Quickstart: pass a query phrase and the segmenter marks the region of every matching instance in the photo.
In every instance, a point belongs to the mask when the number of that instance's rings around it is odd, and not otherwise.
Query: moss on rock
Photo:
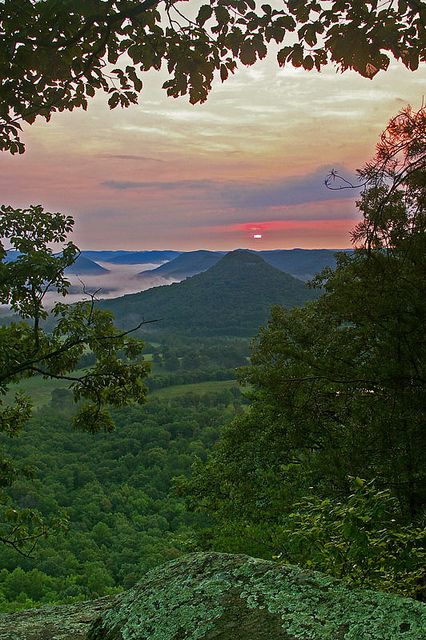
[[[107,608],[113,606],[116,597],[109,596],[94,601],[77,603],[72,605],[50,606],[0,616],[0,640],[86,640],[88,631],[93,622]]]
[[[127,592],[95,601],[33,610],[0,616],[0,640],[426,640],[426,605],[406,598],[357,589],[351,590],[338,581],[316,572],[309,572],[296,567],[237,555],[201,553],[188,556],[154,569],[145,575],[143,581]]]
[[[409,599],[369,591],[349,589],[338,581],[316,572],[308,572],[299,568],[236,555],[210,553],[188,556],[153,570],[146,575],[143,582],[118,598],[119,604],[102,614],[90,630],[87,640],[372,640],[426,640],[426,606]]]

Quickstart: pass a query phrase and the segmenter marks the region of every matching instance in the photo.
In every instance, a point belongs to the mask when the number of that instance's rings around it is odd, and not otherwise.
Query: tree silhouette
[[[33,123],[38,115],[49,119],[54,112],[86,107],[98,89],[107,93],[109,107],[126,106],[137,102],[144,72],[166,66],[170,76],[163,86],[169,96],[188,95],[191,103],[205,102],[216,74],[224,82],[239,64],[252,65],[267,55],[269,45],[278,45],[277,64],[319,70],[330,61],[342,71],[353,69],[365,77],[372,78],[381,70],[386,70],[392,57],[413,71],[425,60],[426,6],[418,0],[395,0],[382,4],[378,0],[354,1],[284,0],[279,9],[264,3],[259,9],[254,0],[214,0],[200,7],[196,16],[191,17],[191,3],[187,8],[188,17],[183,14],[179,3],[173,0],[66,0],[5,0],[0,5],[0,149],[22,154],[26,148],[20,138],[21,122]]]

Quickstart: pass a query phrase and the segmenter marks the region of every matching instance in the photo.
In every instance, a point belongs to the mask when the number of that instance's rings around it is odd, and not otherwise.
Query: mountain
[[[268,264],[303,281],[308,281],[325,268],[330,267],[334,268],[336,264],[335,253],[341,251],[349,251],[351,250],[307,249],[292,249],[288,250],[251,251],[263,258]],[[140,277],[145,278],[152,276],[160,276],[167,280],[179,281],[207,270],[221,259],[225,252],[200,250],[182,253],[175,258],[155,269],[141,272]]]
[[[152,281],[158,283],[160,277],[167,281],[179,281],[205,271],[218,262],[226,252],[202,250],[183,252],[168,250],[136,251],[96,251],[84,250],[80,256],[95,261],[107,262],[113,265],[130,265],[163,263],[159,267],[140,272],[139,277],[147,280],[153,277],[158,279]],[[336,261],[335,254],[342,251],[351,252],[351,249],[303,249],[298,248],[287,250],[269,250],[253,252],[260,256],[270,265],[301,280],[306,281],[311,279],[326,267],[335,267]],[[6,261],[15,260],[19,253],[14,251],[8,251]],[[96,273],[92,269],[91,273]]]
[[[160,276],[166,279],[181,280],[205,271],[218,262],[224,256],[223,252],[216,252],[204,250],[197,250],[183,253],[166,263],[154,269],[141,272],[140,276],[144,277],[149,276]]]
[[[274,268],[253,252],[238,250],[227,254],[208,270],[178,283],[154,288],[139,293],[118,298],[100,301],[100,306],[112,311],[119,326],[129,328],[144,320],[162,319],[143,328],[145,332],[177,333],[204,336],[224,335],[231,336],[252,336],[268,318],[271,305],[280,304],[286,307],[298,306],[317,297],[319,292],[309,289],[299,280]]]
[[[65,272],[66,274],[85,275],[106,275],[109,271],[92,260],[82,255],[80,255],[71,266],[66,268]]]
[[[125,264],[129,265],[134,264],[147,264],[172,260],[181,254],[179,253],[181,252],[169,250],[151,250],[147,251],[123,252],[116,256],[112,257],[107,261],[113,264]]]
[[[82,250],[81,255],[92,260],[96,261],[104,261],[106,262],[112,259],[122,255],[130,253],[130,252],[122,250]]]
[[[65,269],[65,274],[82,275],[103,275],[109,273],[109,270],[99,265],[91,259],[81,254],[80,254],[72,265]],[[11,262],[17,259],[21,255],[19,251],[9,250],[6,255],[5,262]]]
[[[306,281],[311,279],[318,273],[327,267],[336,267],[336,259],[335,254],[342,251],[350,252],[352,250],[316,249],[301,249],[297,248],[289,250],[280,250],[260,251],[259,254],[267,263],[281,271],[288,273],[302,280]]]

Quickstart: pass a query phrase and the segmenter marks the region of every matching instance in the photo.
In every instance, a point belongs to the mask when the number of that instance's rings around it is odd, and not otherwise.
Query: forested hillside
[[[91,259],[82,255],[79,255],[73,264],[66,269],[66,273],[71,274],[75,274],[80,276],[87,275],[105,275],[109,272],[106,268],[101,266]]]
[[[267,251],[250,251],[260,257],[267,263],[281,271],[307,282],[325,268],[336,266],[336,252],[352,253],[350,249],[341,250],[319,249],[294,249],[284,250],[278,249]],[[205,271],[219,261],[225,252],[199,250],[201,251],[184,252],[153,270],[144,271],[139,275],[143,278],[150,276],[160,276],[166,279],[179,281]],[[117,263],[116,259],[111,262]]]
[[[198,4],[171,0],[5,0],[0,3],[0,150],[7,154],[2,165],[0,215],[0,635],[2,640],[426,640],[426,105],[420,93],[426,62],[426,4],[420,0],[310,1],[201,0]],[[379,124],[389,118],[396,104],[403,105],[379,137],[374,156],[356,169],[360,157],[370,155]]]
[[[111,300],[101,302],[99,307],[113,311],[118,325],[127,328],[134,326],[142,319],[159,321],[143,329],[151,332],[188,334],[199,336],[227,335],[232,336],[253,336],[261,324],[265,323],[268,317],[271,305],[281,304],[288,308],[305,303],[318,297],[318,292],[308,288],[305,284],[289,275],[280,272],[264,262],[258,255],[247,251],[235,251],[226,255],[215,265],[203,273],[182,282]]]
[[[205,461],[209,449],[218,438],[221,426],[241,410],[241,397],[237,390],[212,391],[199,394],[184,393],[174,398],[152,398],[146,406],[114,411],[116,430],[112,433],[94,435],[78,433],[69,426],[72,404],[70,391],[53,390],[51,403],[40,408],[19,439],[8,443],[7,452],[19,457],[20,465],[34,468],[35,479],[17,481],[11,492],[19,507],[37,509],[48,519],[63,515],[63,525],[46,540],[41,539],[31,557],[26,558],[4,545],[0,546],[0,610],[9,611],[54,602],[66,602],[97,597],[131,586],[148,569],[191,549],[195,543],[193,529],[207,523],[207,517],[189,513],[172,488],[172,479],[179,474],[188,475],[195,456]]]
[[[327,269],[315,279],[322,288],[322,297],[300,309],[273,308],[268,325],[260,330],[253,344],[251,364],[240,371],[240,381],[250,386],[250,409],[224,428],[220,441],[207,464],[196,465],[190,485],[181,484],[191,505],[216,517],[216,526],[212,528],[212,548],[262,554],[262,545],[284,560],[339,576],[353,585],[391,591],[426,600],[426,561],[425,538],[426,488],[426,388],[426,206],[426,109],[415,113],[407,108],[392,120],[380,140],[375,158],[359,172],[366,185],[357,204],[364,217],[351,233],[357,248],[352,254],[340,253],[335,270]]]
[[[140,274],[141,277],[148,276],[160,276],[166,279],[175,280],[181,280],[205,271],[218,262],[223,256],[223,252],[216,252],[200,250],[198,251],[186,252],[179,255],[168,262],[152,270],[145,271]]]

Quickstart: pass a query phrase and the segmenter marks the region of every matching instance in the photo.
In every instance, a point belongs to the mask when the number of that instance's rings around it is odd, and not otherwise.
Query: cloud
[[[210,185],[214,185],[214,183],[210,181],[200,180],[190,181],[192,180],[168,181],[128,181],[106,180],[101,183],[101,186],[105,186],[112,189],[119,190],[142,190],[146,189],[167,190],[167,191],[174,190],[186,189],[190,190],[195,189],[204,189]]]
[[[352,224],[360,216],[352,199],[344,198],[335,200],[326,200],[319,202],[305,203],[259,210],[237,209],[226,211],[224,216],[211,211],[204,214],[203,221],[193,222],[193,226],[195,230],[207,229],[215,232],[232,227],[239,228],[245,226],[253,230],[258,229],[262,230],[264,224],[268,225],[272,222],[279,224],[300,223],[307,226],[311,222],[315,223],[322,220],[344,220]]]
[[[192,180],[156,181],[106,180],[100,183],[101,186],[118,191],[134,191],[138,190],[154,192],[179,192],[179,198],[202,199],[205,204],[208,200],[215,205],[238,211],[252,211],[281,209],[285,207],[328,201],[343,200],[352,201],[357,194],[357,190],[330,190],[325,185],[325,180],[331,169],[330,167],[320,166],[312,173],[304,175],[285,177],[267,181],[239,180],[230,181],[222,180]],[[351,172],[343,167],[337,167],[339,174],[356,181]]]
[[[282,106],[274,105],[263,105],[265,104],[257,105],[250,105],[235,105],[238,109],[249,113],[260,114],[281,114],[283,110]]]
[[[256,184],[245,184],[244,187],[225,189],[223,195],[230,205],[242,209],[261,209],[303,204],[338,199],[342,199],[342,190],[332,191],[325,186],[324,180],[330,172],[331,168],[322,166],[312,173],[305,175],[281,178]],[[342,175],[353,178],[349,171],[343,167],[338,167],[337,171]],[[356,192],[345,192],[344,198],[352,199]]]
[[[158,117],[180,122],[193,124],[194,122],[201,123],[217,123],[219,124],[226,123],[230,120],[226,115],[215,113],[202,106],[197,109],[189,108],[191,109],[177,108],[166,110],[155,110],[155,116]]]
[[[164,161],[160,159],[140,155],[122,154],[101,154],[96,157],[107,159],[114,159],[130,161],[145,162],[156,162],[163,163]]]
[[[207,228],[210,233],[216,233],[220,234],[230,232],[237,232],[241,231],[249,233],[260,232],[263,234],[267,232],[294,229],[321,229],[323,230],[327,228],[336,229],[340,228],[347,229],[349,225],[353,225],[353,219],[341,218],[327,218],[315,220],[313,219],[299,220],[301,219],[277,220],[267,220],[229,224],[230,225],[219,225]]]

